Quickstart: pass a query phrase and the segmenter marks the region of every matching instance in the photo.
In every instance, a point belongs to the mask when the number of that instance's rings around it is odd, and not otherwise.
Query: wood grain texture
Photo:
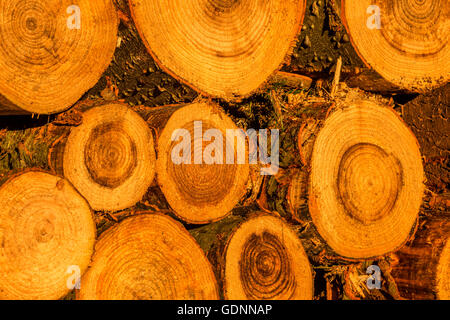
[[[56,113],[69,108],[88,90],[94,86],[111,61],[117,42],[117,34],[118,20],[115,8],[111,0],[90,1],[86,0],[77,1],[77,5],[80,10],[81,21],[80,28],[69,28],[71,15],[76,11],[67,11],[74,1],[66,0],[62,1],[56,0],[46,1],[40,0],[26,1],[4,0],[0,5],[0,114],[15,114],[32,113],[47,114]]]
[[[248,96],[262,85],[283,63],[293,48],[295,38],[300,30],[305,10],[304,0],[273,0],[268,2],[255,0],[227,0],[175,1],[170,2],[130,0],[131,13],[143,40],[151,54],[167,72],[205,94],[230,100]]]

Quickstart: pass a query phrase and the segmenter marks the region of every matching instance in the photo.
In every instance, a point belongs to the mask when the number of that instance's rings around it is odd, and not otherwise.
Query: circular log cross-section
[[[75,285],[77,279],[71,279],[71,272],[83,273],[87,268],[93,251],[96,231],[92,213],[87,202],[67,181],[51,174],[40,172],[30,171],[10,178],[0,187],[0,242],[1,246],[0,255],[0,299],[15,299],[36,300],[59,299],[66,295],[71,289],[69,285]]]
[[[354,102],[347,107],[339,108],[326,119],[315,141],[310,165],[311,169],[309,187],[309,206],[312,219],[322,237],[334,251],[342,256],[350,258],[366,258],[379,256],[398,249],[408,238],[417,218],[422,199],[424,175],[419,147],[413,134],[392,109],[364,100]]]
[[[200,92],[229,100],[247,96],[257,89],[282,65],[293,46],[304,16],[305,8],[305,0],[273,0],[269,1],[249,0],[197,0],[169,1],[151,0],[145,1],[129,0],[132,14],[138,30],[150,53],[167,72],[189,84]]]
[[[266,214],[251,218],[237,227],[228,240],[224,256],[225,260],[223,274],[224,295],[226,299],[236,300],[247,299],[262,300],[277,299],[310,300],[313,296],[313,279],[312,270],[302,244],[295,232],[285,222],[278,218]]]
[[[447,0],[342,0],[343,20],[355,49],[366,64],[380,74],[384,79],[401,88],[414,92],[421,92],[444,84],[450,80],[450,47],[449,43],[450,29],[450,7]]]
[[[112,103],[95,107],[83,113],[83,120],[81,125],[72,129],[65,145],[63,159],[63,169],[64,175],[88,201],[92,208],[96,210],[107,210],[112,211],[124,209],[133,205],[140,200],[151,184],[154,178],[156,158],[152,134],[144,120],[136,113],[123,104]]]
[[[31,0],[25,1],[1,0],[0,8],[0,114],[15,114],[34,113],[47,114],[59,112],[68,108],[96,83],[111,61],[117,42],[118,17],[115,8],[111,0],[77,0]]]
[[[103,233],[95,246],[95,250],[90,267],[82,279],[78,298],[85,300],[212,300],[218,299],[218,292],[217,283],[211,265],[197,243],[181,225],[169,217],[158,214],[148,214],[144,213],[124,220]]]
[[[248,145],[242,150],[243,154],[238,154],[240,150],[233,137],[228,137],[227,132],[237,133],[241,132],[230,118],[217,107],[202,103],[196,103],[172,109],[167,109],[170,114],[158,139],[157,180],[168,202],[177,216],[189,223],[200,224],[219,220],[229,214],[233,208],[245,193],[249,174],[248,151]],[[227,155],[233,156],[233,161],[227,162]],[[243,158],[243,162],[239,162],[240,157]]]

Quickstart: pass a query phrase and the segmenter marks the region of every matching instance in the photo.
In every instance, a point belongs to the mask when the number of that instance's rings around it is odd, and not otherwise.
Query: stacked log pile
[[[0,299],[304,299],[450,299],[449,136],[448,121],[450,65],[449,28],[450,9],[443,1],[277,0],[269,2],[250,0],[127,1],[123,0],[76,1],[8,0],[0,2],[0,207]]]

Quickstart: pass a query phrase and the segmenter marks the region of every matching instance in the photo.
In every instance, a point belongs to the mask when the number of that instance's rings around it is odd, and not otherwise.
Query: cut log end
[[[59,299],[70,291],[70,286],[76,283],[76,278],[71,282],[70,277],[73,272],[79,276],[87,269],[93,250],[96,232],[92,212],[84,198],[72,187],[68,181],[46,173],[34,171],[30,171],[10,178],[0,187],[0,202],[2,206],[0,213],[0,235],[2,250],[2,254],[0,258],[0,299]]]
[[[228,242],[225,253],[224,278],[223,282],[225,299],[249,299],[265,300],[272,299],[290,299],[305,300],[312,299],[313,293],[313,281],[312,270],[305,252],[301,243],[294,231],[284,221],[269,215],[262,215],[252,218],[241,224],[233,233]]]
[[[268,2],[252,0],[201,0],[190,0],[177,3],[163,2],[157,0],[145,1],[129,0],[133,18],[144,42],[152,55],[166,71],[188,83],[199,91],[214,96],[230,100],[234,100],[249,95],[257,89],[282,65],[292,48],[304,17],[305,5],[304,0],[274,1]]]
[[[248,155],[248,149],[244,145],[243,153],[238,156],[238,149],[233,137],[227,137],[227,131],[238,132],[238,129],[231,119],[216,107],[207,104],[199,103],[184,106],[175,111],[165,125],[158,140],[157,178],[160,186],[168,202],[178,217],[190,223],[200,224],[218,220],[228,215],[241,198],[245,194],[249,173],[248,157],[244,158],[244,163],[238,162],[239,156]],[[227,163],[227,154],[232,156],[233,160]]]
[[[146,123],[139,115],[122,104],[112,103],[95,107],[83,113],[83,121],[81,125],[73,128],[65,144],[63,160],[63,173],[86,198],[94,210],[119,210],[132,206],[141,199],[154,179],[156,158],[155,154],[152,134]]]
[[[205,300],[218,299],[218,290],[216,280],[212,268],[200,247],[182,226],[170,218],[159,214],[148,214],[144,213],[126,219],[119,224],[106,231],[96,243],[95,250],[90,267],[82,279],[78,298],[84,300],[146,300],[150,299],[161,300]]]
[[[37,0],[25,1],[5,0],[0,3],[0,18],[3,22],[0,28],[0,114],[14,114],[29,113],[48,114],[63,111],[72,105],[89,89],[96,83],[111,61],[117,42],[118,19],[115,8],[111,0],[79,0],[75,5],[70,1],[51,1]]]
[[[411,92],[423,92],[442,85],[450,80],[450,71],[449,67],[450,53],[449,39],[450,29],[448,22],[450,15],[450,8],[444,1],[435,0],[417,1],[413,3],[406,0],[391,1],[387,0],[374,1],[368,0],[342,0],[343,20],[348,33],[357,52],[367,65],[373,69],[389,82],[401,88]]]
[[[312,154],[309,184],[309,204],[311,216],[319,232],[336,253],[349,258],[366,258],[379,256],[395,250],[407,241],[418,216],[419,208],[422,201],[424,175],[418,143],[410,130],[391,109],[368,101],[357,101],[346,107],[334,111],[326,120],[315,141]]]

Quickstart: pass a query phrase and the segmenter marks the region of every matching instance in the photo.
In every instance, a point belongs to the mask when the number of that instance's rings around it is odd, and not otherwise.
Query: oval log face
[[[348,101],[349,106],[338,108],[326,120],[315,141],[311,162],[311,172],[309,186],[309,206],[312,219],[322,237],[335,252],[347,258],[366,258],[379,256],[395,250],[407,241],[417,219],[424,189],[423,183],[424,177],[421,156],[418,144],[413,134],[392,109],[367,101]]]
[[[168,217],[160,214],[141,214],[126,219],[105,232],[100,238],[95,247],[95,252],[88,272],[83,276],[79,293],[79,298],[88,300],[92,299],[105,300],[135,300],[142,299],[169,300],[205,300],[218,299],[218,290],[216,280],[211,265],[198,245],[182,225]]]
[[[9,101],[15,113],[36,113],[49,114],[65,110],[73,104],[89,89],[96,83],[111,61],[117,42],[117,32],[118,20],[115,8],[111,0],[81,0],[76,2],[69,0],[33,0],[27,1],[3,0],[0,4],[0,70],[0,96]],[[0,113],[7,112],[0,108]]]
[[[63,165],[64,176],[70,181],[88,201],[92,208],[96,210],[120,210],[132,206],[141,199],[153,181],[155,172],[155,165],[156,159],[152,134],[146,123],[140,116],[125,105],[118,103],[108,103],[93,108],[83,113],[83,122],[80,126],[72,128],[64,148]]]
[[[64,296],[79,283],[79,277],[86,270],[93,252],[96,233],[95,225],[92,212],[84,198],[78,193],[68,181],[47,173],[31,171],[10,178],[0,189],[0,237],[1,241],[0,262],[0,299],[14,299],[37,300],[58,299]]]
[[[217,106],[204,103],[194,103],[181,107],[173,113],[161,133],[158,139],[157,180],[168,202],[177,216],[189,223],[200,224],[219,220],[228,215],[245,193],[249,175],[249,168],[247,140],[231,119]]]
[[[342,0],[343,12],[343,19],[354,46],[360,56],[368,66],[372,68],[388,81],[408,91],[421,92],[445,84],[450,78],[450,7],[447,0]]]
[[[130,0],[131,10],[137,27],[148,49],[160,64],[168,71],[200,91],[213,96],[230,99],[248,95],[264,83],[270,75],[280,67],[292,46],[303,19],[305,9],[304,0],[206,0],[148,1]]]
[[[312,299],[313,291],[313,281],[312,270],[302,245],[296,234],[289,225],[280,219],[266,214],[261,214],[247,220],[235,229],[228,241],[225,253],[224,280],[224,294],[226,299],[237,300],[241,299],[262,300],[275,300],[282,299],[305,300]]]

